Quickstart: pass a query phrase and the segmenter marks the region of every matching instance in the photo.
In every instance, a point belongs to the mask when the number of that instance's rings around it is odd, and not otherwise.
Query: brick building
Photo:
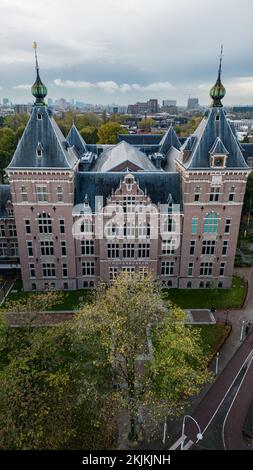
[[[245,188],[249,169],[244,156],[244,149],[237,141],[235,131],[227,119],[221,101],[225,94],[225,89],[221,83],[220,68],[217,80],[210,92],[212,104],[196,131],[182,144],[171,127],[161,138],[154,136],[153,143],[151,136],[120,136],[120,142],[113,146],[86,145],[74,124],[65,139],[44,102],[47,91],[40,78],[39,68],[36,60],[37,78],[31,90],[36,99],[28,123],[11,162],[6,170],[9,178],[9,185],[0,185],[0,260],[3,266],[8,267],[10,263],[19,263],[25,290],[93,288],[101,279],[109,283],[122,271],[141,271],[144,277],[147,270],[152,270],[165,286],[187,288],[230,287]]]

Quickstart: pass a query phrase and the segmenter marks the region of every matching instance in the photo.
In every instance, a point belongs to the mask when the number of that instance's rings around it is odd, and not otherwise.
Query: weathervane
[[[36,67],[35,67],[37,71],[39,69],[37,55],[37,43],[35,40],[33,43],[33,48],[35,52]]]

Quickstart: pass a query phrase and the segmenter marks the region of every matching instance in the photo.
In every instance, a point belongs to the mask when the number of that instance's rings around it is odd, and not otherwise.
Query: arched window
[[[39,233],[52,233],[52,220],[49,214],[45,213],[43,213],[39,215],[38,219],[38,223]]]
[[[125,223],[124,226],[124,237],[134,239],[135,237],[135,225],[131,223]]]
[[[204,223],[204,233],[216,233],[217,231],[218,221],[218,217],[217,213],[213,212],[211,212],[206,215]]]
[[[141,239],[141,238],[145,239],[150,237],[150,224],[148,223],[143,222],[138,225],[138,238]]]
[[[176,230],[176,222],[175,217],[169,215],[165,218],[164,223],[164,233],[171,232],[175,232]]]
[[[84,219],[81,224],[80,229],[81,233],[92,234],[93,232],[93,227],[92,220],[90,219]]]
[[[108,222],[105,226],[105,233],[106,237],[111,238],[115,238],[119,237],[119,227],[116,223],[112,222]]]

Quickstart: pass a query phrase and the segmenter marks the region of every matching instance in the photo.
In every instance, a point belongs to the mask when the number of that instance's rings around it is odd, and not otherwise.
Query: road
[[[214,383],[208,391],[192,415],[199,424],[205,439],[199,443],[202,448],[217,449],[224,449],[224,443],[226,449],[245,449],[246,447],[242,437],[241,429],[250,403],[253,398],[253,330],[252,330]],[[189,441],[196,442],[197,427],[192,421],[188,420],[186,425],[185,432],[186,435],[185,444],[190,449]]]

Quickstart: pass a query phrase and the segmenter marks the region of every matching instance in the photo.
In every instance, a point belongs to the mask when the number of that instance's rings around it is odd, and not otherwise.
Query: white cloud
[[[28,84],[19,84],[21,85],[17,85],[12,88],[16,89],[25,90],[30,89],[32,85]]]
[[[101,90],[108,93],[112,93],[116,92],[125,93],[136,91],[141,92],[164,92],[168,91],[175,90],[175,88],[171,83],[167,81],[163,82],[156,82],[146,85],[122,83],[124,84],[118,84],[114,81],[100,81],[92,83],[90,82],[82,81],[64,80],[59,78],[54,80],[54,84],[59,87],[66,88],[77,89],[81,88],[88,89],[96,89]]]

